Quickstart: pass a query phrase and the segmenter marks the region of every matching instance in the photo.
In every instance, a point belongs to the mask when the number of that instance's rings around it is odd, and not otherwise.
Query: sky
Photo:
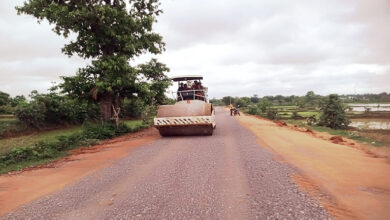
[[[311,90],[318,94],[326,95],[331,93],[348,94],[390,92],[390,11],[390,0],[384,0],[247,0],[161,0],[161,7],[164,11],[154,26],[156,32],[162,35],[166,44],[166,52],[156,57],[170,68],[169,76],[189,74],[200,74],[204,76],[203,84],[209,87],[209,97],[267,95],[302,95]],[[44,92],[55,83],[60,82],[60,76],[75,75],[76,70],[90,63],[75,56],[70,58],[61,53],[61,49],[69,40],[55,34],[47,22],[38,23],[32,16],[25,15],[17,16],[14,6],[23,4],[23,0],[0,0],[0,91],[14,95],[28,95],[32,89]],[[135,62],[146,60],[151,55],[145,55]]]

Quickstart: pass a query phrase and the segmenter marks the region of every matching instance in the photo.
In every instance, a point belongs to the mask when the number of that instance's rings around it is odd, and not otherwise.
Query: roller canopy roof
[[[171,78],[171,80],[176,81],[174,82],[180,81],[195,80],[203,80],[203,76],[199,75],[183,75],[181,76],[176,76]]]

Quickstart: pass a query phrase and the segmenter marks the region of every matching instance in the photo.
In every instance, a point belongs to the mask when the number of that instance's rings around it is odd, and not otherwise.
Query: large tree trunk
[[[104,92],[106,93],[99,94],[98,102],[100,110],[101,120],[102,118],[103,122],[107,122],[107,121],[111,120],[112,114],[113,116],[113,111],[112,107],[114,99],[113,100],[112,94],[108,93],[110,92]]]

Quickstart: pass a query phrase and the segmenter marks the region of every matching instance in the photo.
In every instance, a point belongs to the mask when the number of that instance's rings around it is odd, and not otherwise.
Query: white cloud
[[[161,0],[164,11],[156,25],[156,31],[162,34],[167,44],[166,52],[157,57],[171,68],[170,76],[186,74],[203,74],[211,97],[221,97],[227,95],[237,96],[291,94],[305,94],[309,89],[321,94],[338,93],[390,92],[390,27],[387,23],[390,19],[390,4],[388,0],[357,1],[343,0],[330,0],[326,1],[300,0],[289,1],[275,0],[244,0],[240,1],[232,0]],[[43,91],[50,87],[52,81],[59,81],[59,76],[73,74],[87,62],[77,58],[70,59],[61,53],[61,48],[68,41],[53,33],[50,26],[45,22],[38,24],[34,18],[26,15],[17,16],[13,6],[22,4],[22,0],[0,2],[0,85],[0,89],[13,95],[26,94],[33,89]],[[141,60],[151,56],[146,54]]]

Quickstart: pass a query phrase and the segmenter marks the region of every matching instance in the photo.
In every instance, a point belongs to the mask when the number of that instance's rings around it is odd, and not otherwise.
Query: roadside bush
[[[115,126],[116,125],[107,123],[108,124],[100,125],[88,125],[83,128],[83,133],[84,137],[86,137],[94,139],[98,139],[102,140],[103,139],[107,139],[115,137]]]
[[[329,127],[333,129],[343,129],[347,128],[350,122],[349,118],[347,116],[346,111],[347,107],[344,106],[336,93],[331,95],[329,95],[324,105],[321,109],[322,109],[322,114],[320,118],[319,125]]]
[[[64,154],[66,150],[72,149],[81,146],[90,146],[96,144],[100,140],[109,139],[130,132],[139,130],[143,128],[148,127],[143,124],[132,129],[122,122],[117,128],[115,124],[97,125],[85,125],[82,132],[81,132],[66,136],[59,136],[55,142],[49,142],[45,141],[39,142],[32,147],[25,147],[15,148],[9,153],[5,155],[0,156],[0,173],[5,170],[7,166],[18,163],[22,161],[36,161],[44,159],[56,158]]]
[[[273,106],[272,102],[270,102],[267,98],[263,98],[260,103],[257,104],[258,109],[262,114],[263,112],[263,114],[267,112],[267,110],[271,108]]]
[[[43,103],[33,102],[31,103],[21,103],[17,108],[15,112],[15,116],[19,119],[19,121],[29,127],[39,128],[44,124],[45,120],[46,111],[46,107]]]
[[[258,109],[256,105],[249,105],[248,108],[247,113],[254,115],[258,115],[259,113]]]
[[[142,113],[145,108],[145,104],[143,100],[141,99],[125,99],[122,104],[121,109],[121,116],[124,117],[130,117],[134,118],[141,117],[142,115]]]
[[[50,125],[67,124],[79,124],[89,120],[95,120],[99,118],[99,110],[96,104],[89,103],[86,101],[80,101],[75,99],[71,99],[70,97],[52,92],[48,94],[40,94],[35,91],[30,94],[31,102],[19,102],[14,115],[19,119],[20,122],[30,127],[39,128]]]
[[[142,119],[144,124],[149,126],[153,124],[153,120],[157,113],[158,106],[154,104],[150,104],[152,105],[147,105],[142,113]]]
[[[272,108],[268,108],[270,109],[267,109],[266,116],[268,119],[274,120],[278,120],[279,118],[279,116],[277,110]]]
[[[13,114],[15,110],[15,107],[13,107],[10,105],[4,105],[0,106],[0,114]]]

